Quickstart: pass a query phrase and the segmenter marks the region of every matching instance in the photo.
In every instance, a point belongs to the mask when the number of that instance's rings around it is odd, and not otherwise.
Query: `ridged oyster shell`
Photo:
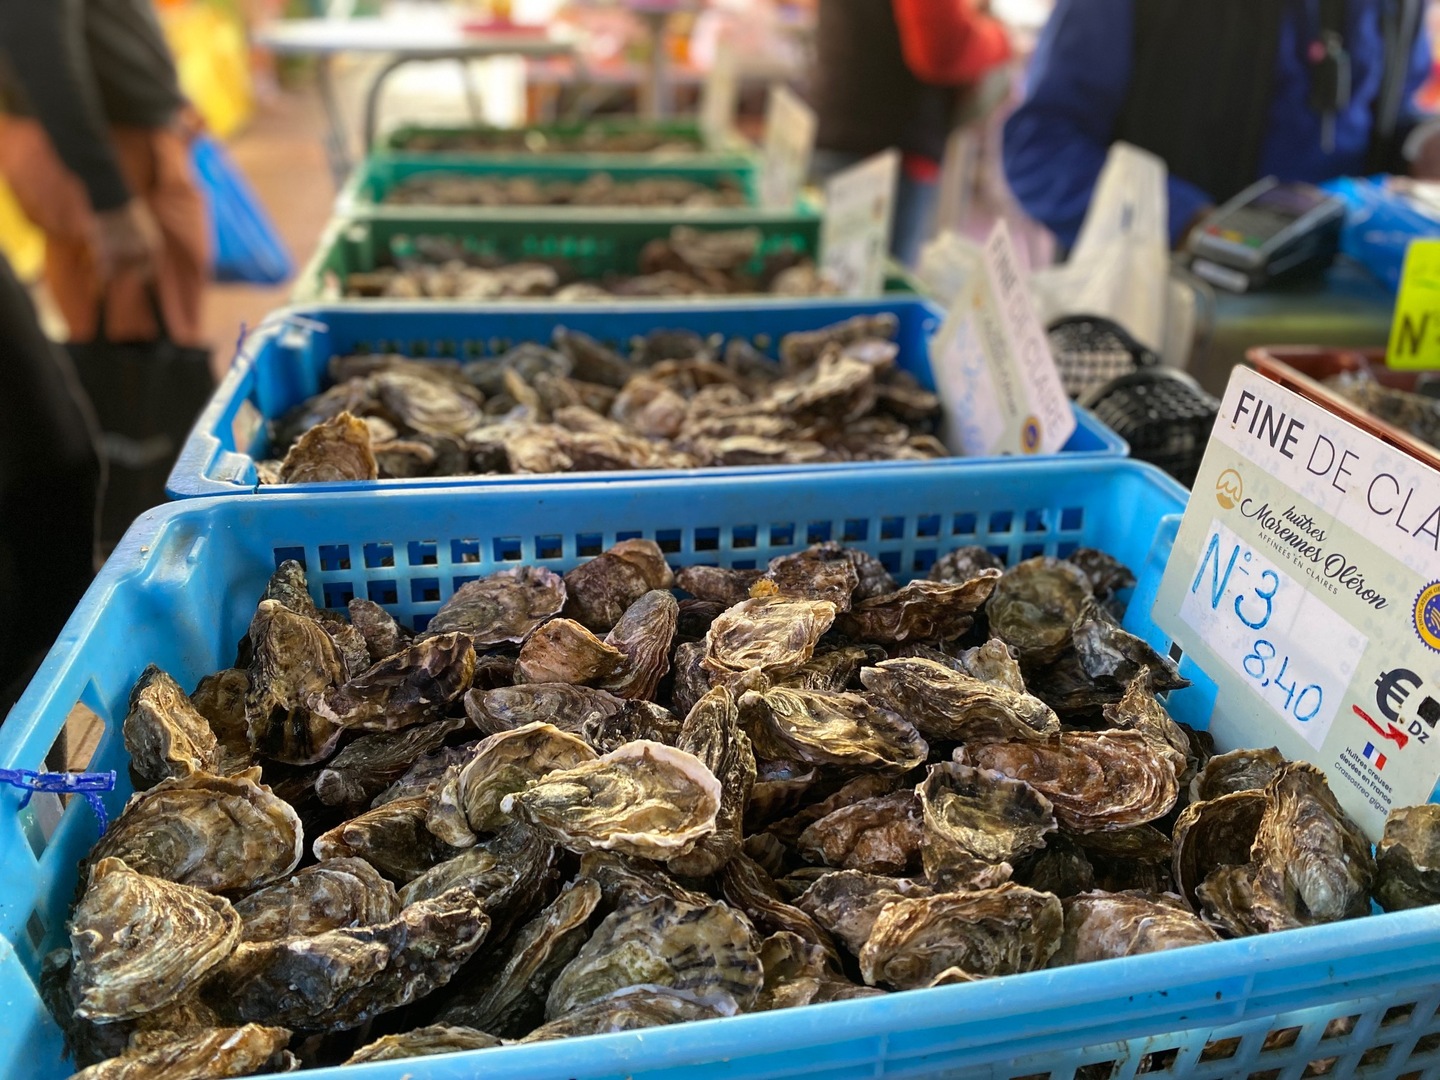
[[[245,941],[276,941],[299,936],[310,936],[334,929],[372,925],[389,921],[397,915],[401,906],[394,886],[361,858],[337,858],[303,868],[287,879],[251,893],[233,904],[242,924],[241,935]]]
[[[189,1034],[164,1033],[163,1041],[143,1042],[121,1055],[81,1070],[71,1080],[215,1080],[288,1070],[293,1062],[285,1050],[292,1033],[285,1028],[246,1024],[231,1028],[212,1028]]]
[[[131,691],[128,711],[122,726],[124,741],[131,758],[131,768],[146,788],[167,778],[190,775],[195,772],[216,772],[220,758],[220,748],[214,731],[173,678],[152,664],[147,667]]]

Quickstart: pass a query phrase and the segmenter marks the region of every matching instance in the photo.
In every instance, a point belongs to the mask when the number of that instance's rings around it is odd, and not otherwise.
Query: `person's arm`
[[[1406,171],[1420,179],[1440,180],[1440,118],[1422,109],[1417,100],[1418,92],[1430,78],[1434,63],[1432,42],[1426,21],[1422,18],[1407,73],[1404,101],[1396,127],[1395,140],[1386,152],[1393,158],[1389,166],[1395,171]]]
[[[1030,215],[1049,228],[1066,248],[1074,244],[1113,140],[1133,74],[1134,0],[1059,0],[1032,57],[1027,98],[1005,125],[1003,152],[1006,177],[1015,196]],[[1190,226],[1213,201],[1203,190],[1172,175],[1168,179],[1169,223],[1172,245],[1181,241]]]
[[[1008,60],[1011,52],[1008,37],[1002,24],[978,9],[973,0],[893,0],[893,10],[899,29],[903,55],[907,66],[923,82],[948,86],[968,85],[975,82],[992,69]]]

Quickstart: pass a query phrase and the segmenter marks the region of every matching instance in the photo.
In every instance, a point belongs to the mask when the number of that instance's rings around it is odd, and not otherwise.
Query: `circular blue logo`
[[[1432,651],[1440,652],[1440,580],[1431,583],[1421,590],[1417,598],[1414,613],[1416,633]]]

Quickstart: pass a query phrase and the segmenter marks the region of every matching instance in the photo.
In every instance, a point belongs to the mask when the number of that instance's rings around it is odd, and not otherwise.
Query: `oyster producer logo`
[[[1038,417],[1030,414],[1024,421],[1021,428],[1022,447],[1025,453],[1034,454],[1040,449],[1042,438],[1042,430],[1041,423]]]
[[[1227,469],[1216,480],[1215,495],[1218,503],[1223,509],[1228,510],[1234,509],[1242,500],[1244,487],[1242,477],[1235,469]]]
[[[1417,598],[1414,611],[1415,626],[1417,634],[1430,649],[1440,652],[1440,580],[1431,583],[1421,590]]]

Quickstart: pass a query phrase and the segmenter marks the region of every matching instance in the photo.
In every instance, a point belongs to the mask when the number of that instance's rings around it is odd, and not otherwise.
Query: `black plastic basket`
[[[1188,487],[1193,483],[1219,410],[1220,401],[1205,392],[1193,378],[1177,369],[1150,367],[1117,377],[1086,395],[1081,402],[1130,444],[1132,457],[1155,464]]]
[[[1093,316],[1071,315],[1055,320],[1048,329],[1047,335],[1066,393],[1073,399],[1078,399],[1123,375],[1157,365],[1159,361],[1154,353],[1137,342],[1123,327],[1108,319]]]

